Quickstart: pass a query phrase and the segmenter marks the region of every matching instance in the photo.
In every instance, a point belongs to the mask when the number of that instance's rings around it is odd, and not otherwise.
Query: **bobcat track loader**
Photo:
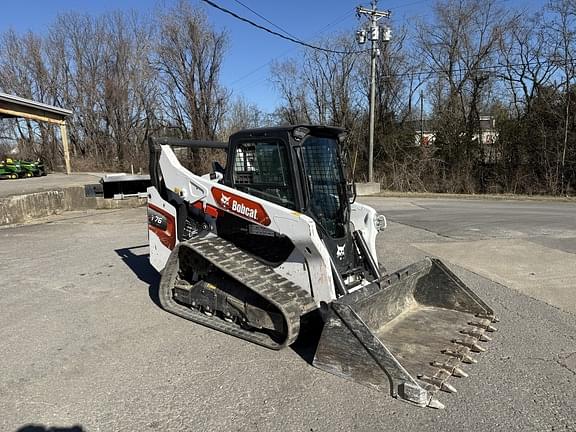
[[[340,128],[307,125],[246,130],[233,134],[227,143],[176,140],[168,138],[150,139],[150,172],[152,185],[148,190],[148,228],[151,264],[162,274],[159,290],[160,302],[167,311],[189,320],[272,349],[281,349],[293,343],[300,333],[311,331],[310,325],[323,326],[313,362],[318,368],[369,386],[420,406],[444,408],[437,398],[438,391],[456,392],[447,378],[468,376],[460,364],[477,362],[472,353],[481,352],[496,319],[490,308],[438,260],[427,258],[389,275],[378,266],[375,236],[386,227],[386,220],[370,207],[356,202],[354,185],[346,182],[342,151],[346,132]],[[181,164],[176,154],[185,148],[219,148],[227,151],[226,168],[213,161],[211,173],[204,175],[192,173]],[[322,319],[306,319],[315,315]]]

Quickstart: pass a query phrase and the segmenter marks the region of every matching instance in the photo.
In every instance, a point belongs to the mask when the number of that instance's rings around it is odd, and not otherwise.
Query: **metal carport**
[[[58,107],[49,105],[12,95],[0,93],[0,118],[24,118],[40,122],[44,122],[60,126],[61,136],[63,147],[66,171],[67,175],[71,173],[69,148],[66,118],[72,114],[72,111]]]

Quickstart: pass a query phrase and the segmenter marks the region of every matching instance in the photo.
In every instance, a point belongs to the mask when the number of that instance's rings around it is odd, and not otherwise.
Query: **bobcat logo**
[[[221,198],[220,200],[223,207],[227,207],[229,206],[230,196],[227,196],[222,193]]]
[[[341,246],[337,245],[337,250],[336,255],[339,260],[341,260],[344,258],[345,254],[345,244]]]

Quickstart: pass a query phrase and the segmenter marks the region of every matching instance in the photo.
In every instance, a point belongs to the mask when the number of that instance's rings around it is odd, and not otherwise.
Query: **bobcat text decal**
[[[222,209],[239,215],[263,225],[267,226],[270,225],[271,221],[264,209],[260,204],[249,199],[241,197],[232,193],[230,193],[214,187],[212,190],[212,194],[216,202]]]

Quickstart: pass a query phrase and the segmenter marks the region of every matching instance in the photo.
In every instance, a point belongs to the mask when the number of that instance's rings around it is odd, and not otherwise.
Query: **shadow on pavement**
[[[47,427],[42,425],[30,424],[21,427],[14,432],[86,432],[80,425],[76,425],[69,427]]]
[[[313,364],[314,357],[321,335],[324,324],[320,314],[318,310],[316,310],[303,317],[302,319],[300,332],[297,340],[289,347],[295,352],[305,361],[311,365]]]
[[[148,248],[148,244],[126,248],[118,249],[114,250],[120,257],[124,263],[128,266],[139,279],[149,285],[149,297],[157,306],[161,307],[158,292],[159,289],[160,275],[152,266],[149,261],[149,253],[138,254],[133,251],[140,249]]]

